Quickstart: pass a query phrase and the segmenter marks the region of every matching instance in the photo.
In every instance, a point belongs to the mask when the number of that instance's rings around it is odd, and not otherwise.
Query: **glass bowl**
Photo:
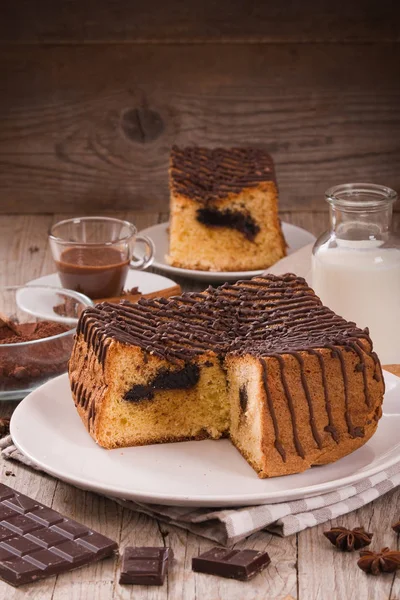
[[[19,400],[36,388],[52,378],[66,372],[73,344],[75,331],[79,316],[86,307],[93,306],[93,302],[84,295],[74,291],[53,287],[51,286],[24,286],[0,287],[0,400]]]

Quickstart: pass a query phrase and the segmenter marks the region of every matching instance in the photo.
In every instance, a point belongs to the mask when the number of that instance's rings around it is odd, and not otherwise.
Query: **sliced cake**
[[[332,462],[362,446],[375,431],[381,414],[384,385],[380,364],[366,330],[361,330],[324,307],[304,280],[293,275],[269,276],[208,289],[201,293],[187,293],[171,299],[141,300],[136,304],[126,302],[116,305],[105,303],[86,310],[80,319],[69,369],[72,392],[77,409],[90,434],[102,446],[110,448],[189,439],[218,438],[227,435],[260,476],[265,477],[300,472],[314,465]]]
[[[194,147],[181,148],[174,146],[171,153],[170,174],[170,246],[167,261],[174,266],[188,269],[222,271],[241,271],[267,268],[285,255],[286,247],[278,215],[278,195],[272,158],[265,150],[254,148],[219,148],[213,149]]]

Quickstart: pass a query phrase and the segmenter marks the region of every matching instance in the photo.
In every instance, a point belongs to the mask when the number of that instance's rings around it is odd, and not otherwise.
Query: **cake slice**
[[[202,302],[205,295],[184,295],[175,299],[140,300],[136,305],[125,301],[118,305],[104,303],[90,310],[80,321],[77,338],[69,367],[71,387],[77,409],[90,434],[102,447],[109,448],[193,439],[218,438],[228,433],[230,410],[227,398],[226,379],[217,351],[219,344],[216,336],[211,336],[215,347],[196,342],[196,330],[203,326],[202,317],[192,313],[192,301]],[[178,314],[182,318],[175,319],[174,314]]]
[[[268,276],[208,289],[201,293],[186,293],[170,299],[141,300],[135,304],[124,302],[118,305],[105,303],[87,309],[81,316],[69,368],[72,395],[79,414],[92,437],[105,448],[111,448],[190,439],[219,438],[227,435],[261,478],[300,472],[312,466],[332,462],[360,447],[373,435],[382,412],[384,384],[381,368],[367,331],[358,328],[326,308],[303,279],[289,274],[281,277]]]
[[[174,266],[188,269],[222,271],[238,271],[268,268],[287,253],[278,215],[278,195],[272,158],[265,150],[254,148],[219,148],[213,149],[194,147],[181,148],[174,146],[171,153],[170,174],[170,246],[167,261]]]

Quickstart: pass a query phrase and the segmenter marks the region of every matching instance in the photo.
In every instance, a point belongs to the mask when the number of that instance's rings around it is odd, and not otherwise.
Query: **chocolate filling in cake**
[[[215,227],[225,227],[237,230],[243,234],[249,241],[253,241],[260,230],[259,227],[250,215],[239,211],[225,210],[220,211],[220,210],[213,208],[203,208],[197,210],[197,220],[204,225]]]
[[[248,401],[248,397],[247,390],[245,386],[241,386],[239,389],[239,397],[240,407],[243,413],[245,412],[247,407]]]
[[[124,399],[130,401],[136,402],[142,400],[150,400],[154,398],[154,393],[161,390],[176,389],[189,389],[195,386],[199,378],[199,370],[198,365],[187,363],[183,369],[171,372],[164,369],[160,371],[150,384],[146,385],[135,385],[125,394]]]

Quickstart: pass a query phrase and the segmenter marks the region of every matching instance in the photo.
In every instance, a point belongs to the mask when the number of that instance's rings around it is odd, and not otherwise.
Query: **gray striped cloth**
[[[400,462],[387,469],[361,481],[354,485],[344,487],[336,491],[306,499],[289,502],[257,506],[221,509],[176,507],[148,504],[112,498],[124,507],[150,516],[165,522],[170,523],[217,542],[229,546],[260,530],[267,530],[282,536],[288,536],[300,531],[351,512],[367,504],[400,485]],[[6,459],[12,459],[38,470],[36,466],[15,448],[10,435],[0,440],[1,456]]]

